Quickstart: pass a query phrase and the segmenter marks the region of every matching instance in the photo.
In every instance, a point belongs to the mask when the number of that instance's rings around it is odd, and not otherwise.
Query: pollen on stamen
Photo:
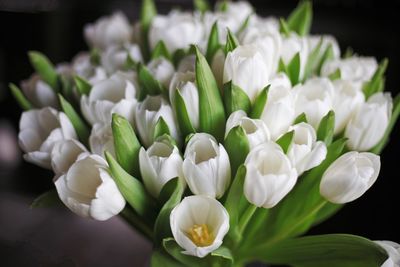
[[[213,243],[214,239],[213,235],[209,231],[208,226],[205,224],[198,225],[196,224],[189,228],[188,233],[187,231],[188,236],[196,246],[203,247],[211,245]]]

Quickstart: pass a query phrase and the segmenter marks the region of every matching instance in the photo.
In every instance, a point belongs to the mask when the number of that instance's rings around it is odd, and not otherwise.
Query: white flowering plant
[[[21,83],[21,89],[10,83],[11,92],[24,111],[20,121],[19,141],[26,160],[54,172],[55,189],[45,193],[32,203],[34,207],[45,206],[58,198],[75,214],[97,220],[104,220],[120,215],[154,244],[151,266],[242,266],[252,261],[299,266],[400,266],[400,245],[390,241],[371,241],[362,237],[344,234],[303,236],[311,227],[329,218],[345,204],[362,196],[377,180],[380,169],[380,153],[386,144],[400,112],[399,95],[394,100],[384,89],[386,59],[379,64],[375,58],[348,53],[342,55],[335,37],[324,35],[311,35],[312,7],[309,1],[301,2],[287,19],[265,18],[258,16],[248,2],[219,2],[213,11],[205,0],[195,0],[195,12],[173,11],[166,15],[157,14],[155,4],[150,0],[143,0],[140,21],[131,25],[123,13],[115,13],[85,27],[83,32],[91,51],[79,53],[70,63],[55,66],[40,52],[29,52],[29,58],[36,72],[30,79]]]

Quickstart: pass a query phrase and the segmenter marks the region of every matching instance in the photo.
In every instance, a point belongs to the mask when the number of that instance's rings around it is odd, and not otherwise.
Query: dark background
[[[30,210],[29,205],[34,197],[51,187],[52,174],[20,160],[9,162],[0,160],[0,261],[2,266],[145,266],[149,255],[150,245],[117,218],[104,222],[94,222],[79,218],[64,208]],[[21,111],[11,97],[7,87],[8,82],[18,83],[29,76],[32,71],[26,55],[28,50],[38,50],[43,52],[55,63],[70,61],[72,57],[80,51],[87,49],[82,36],[82,29],[84,25],[116,10],[122,10],[132,20],[136,20],[139,12],[140,1],[124,1],[33,0],[29,1],[15,0],[0,0],[0,134],[16,132]],[[337,37],[343,51],[350,46],[359,54],[375,56],[380,60],[385,57],[389,58],[389,66],[387,72],[386,89],[395,95],[399,92],[400,78],[400,40],[398,24],[400,9],[399,1],[327,0],[314,2],[314,19],[312,33],[328,33]],[[333,218],[311,230],[311,234],[330,233],[350,233],[364,236],[374,240],[379,239],[388,239],[400,242],[399,224],[396,218],[399,212],[399,156],[400,144],[399,135],[400,127],[396,126],[389,145],[382,154],[382,167],[380,177],[373,187],[362,197],[356,201],[347,205]],[[258,13],[265,15],[287,16],[296,5],[296,1],[280,0],[250,1]],[[165,13],[175,5],[187,9],[191,8],[191,1],[164,1],[156,1],[160,13]],[[0,152],[11,157],[15,151],[7,150],[1,141]],[[14,144],[15,139],[5,139],[7,144]]]

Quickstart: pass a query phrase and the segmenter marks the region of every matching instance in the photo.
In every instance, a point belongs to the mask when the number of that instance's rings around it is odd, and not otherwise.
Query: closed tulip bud
[[[283,151],[280,146],[271,141],[260,145],[250,151],[245,161],[246,171],[244,186],[244,194],[249,202],[258,207],[270,208],[273,207],[285,197],[295,185],[297,180],[297,171]]]
[[[63,203],[73,212],[83,217],[87,217],[102,221],[110,218],[121,212],[125,205],[125,200],[118,189],[117,186],[107,170],[108,166],[106,161],[101,156],[93,155],[81,154],[77,161],[73,164],[65,174],[61,176],[54,182],[59,196]]]
[[[166,141],[161,140],[155,142],[146,150],[142,147],[139,154],[139,158],[140,170],[145,187],[151,195],[157,198],[164,185],[170,180],[176,177],[182,178],[182,165],[183,161],[181,156],[177,147]]]
[[[53,170],[57,177],[62,174],[66,173],[70,167],[77,159],[80,154],[88,152],[85,146],[78,141],[73,139],[68,139],[70,140],[65,140],[59,141],[55,144],[51,152],[51,165]]]
[[[387,259],[381,266],[382,267],[399,267],[400,265],[400,244],[390,241],[373,241],[377,244],[383,248],[387,253],[389,257]]]
[[[367,151],[374,147],[383,137],[390,120],[393,106],[392,99],[389,93],[376,93],[369,98],[367,102],[363,103],[356,113],[354,113],[347,126],[345,131],[345,135],[348,139],[347,144],[350,149],[360,151]]]
[[[107,78],[107,75],[104,68],[100,66],[97,66],[93,64],[89,53],[83,52],[82,52],[73,58],[72,63],[72,68],[75,73],[79,76],[87,80],[92,85],[97,83]]]
[[[227,121],[225,134],[228,135],[229,131],[236,126],[241,126],[245,132],[249,143],[250,149],[269,140],[270,136],[268,128],[262,120],[255,119],[251,119],[247,116],[245,112],[241,110],[233,112],[230,116]]]
[[[170,61],[165,59],[166,58],[161,57],[150,61],[147,66],[150,72],[156,80],[157,80],[167,89],[173,76],[175,71],[174,67]]]
[[[192,54],[185,56],[179,63],[177,70],[177,72],[184,72],[182,73],[189,72],[195,72],[195,68],[196,56]]]
[[[294,130],[294,134],[292,143],[289,147],[287,154],[292,163],[295,167],[297,171],[299,176],[305,171],[309,170],[319,165],[326,158],[327,150],[325,143],[321,141],[317,141],[316,131],[312,126],[306,123],[299,123],[289,128],[289,131]]]
[[[106,49],[104,53],[102,53],[101,60],[101,64],[109,75],[114,73],[119,70],[124,70],[127,63],[128,57],[135,62],[141,62],[143,61],[141,53],[140,48],[137,44],[129,44],[131,45],[117,46],[111,46]]]
[[[21,117],[19,127],[21,128],[18,136],[21,149],[25,152],[24,159],[41,167],[51,169],[51,152],[56,142],[67,139],[77,139],[77,136],[72,124],[68,118],[63,112],[59,112],[52,108],[47,107],[39,110],[35,109],[24,112]]]
[[[379,175],[380,167],[380,157],[372,153],[366,152],[361,153],[353,151],[343,155],[330,165],[323,175],[320,185],[320,191],[321,195],[331,202],[340,204],[350,202],[358,198],[366,192],[374,183]]]
[[[211,197],[218,198],[222,197],[230,183],[231,175],[231,169],[228,154],[222,145],[217,143],[214,137],[205,133],[197,133],[190,139],[185,150],[183,166],[183,174],[188,185],[193,194],[201,195],[207,195]]]
[[[36,107],[45,107],[49,106],[58,109],[59,105],[57,96],[54,90],[46,83],[42,80],[38,74],[33,74],[29,79],[22,82],[21,87],[27,99]]]
[[[253,102],[258,94],[264,87],[268,85],[269,77],[271,71],[266,64],[256,45],[243,45],[238,47],[227,55],[225,62],[223,80],[224,83],[231,81],[235,85],[239,86],[248,96],[251,101]]]
[[[308,57],[309,51],[309,46],[306,38],[305,37],[301,37],[294,33],[290,33],[292,34],[288,37],[282,39],[282,45],[280,57],[285,65],[288,65],[293,58],[298,52],[300,56],[300,70],[299,76],[300,80],[303,78]]]
[[[229,214],[220,202],[210,197],[199,195],[185,197],[173,210],[170,215],[170,220],[171,230],[175,240],[184,250],[182,253],[188,255],[202,258],[220,247],[223,242],[223,238],[227,233],[229,229]]]
[[[224,73],[225,55],[221,48],[215,54],[212,60],[211,67],[219,88],[223,88],[223,79]]]
[[[107,124],[97,123],[93,125],[91,133],[89,139],[89,143],[91,152],[100,156],[103,157],[105,156],[105,151],[106,151],[110,152],[115,158],[115,153],[113,133],[112,134],[111,124]]]
[[[92,88],[88,96],[84,95],[81,98],[81,109],[84,116],[92,125],[99,122],[100,123],[106,124],[111,122],[112,113],[117,113],[132,122],[134,118],[134,110],[137,103],[135,86],[120,73],[116,73],[111,77],[96,84]]]
[[[136,128],[143,144],[148,148],[154,141],[155,137],[155,130],[158,120],[162,117],[169,129],[169,133],[176,141],[180,141],[177,126],[171,106],[168,103],[162,96],[158,95],[159,96],[147,96],[144,101],[138,104],[136,108]]]

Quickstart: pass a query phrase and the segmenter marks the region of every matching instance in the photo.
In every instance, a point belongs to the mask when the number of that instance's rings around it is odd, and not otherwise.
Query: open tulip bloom
[[[143,0],[140,21],[131,25],[123,13],[115,13],[86,26],[84,33],[91,51],[79,53],[71,63],[55,67],[48,58],[38,52],[28,53],[35,73],[19,87],[10,83],[10,89],[24,111],[21,117],[19,139],[26,160],[41,167],[53,170],[55,188],[36,199],[32,207],[48,206],[56,196],[76,215],[103,221],[119,214],[154,244],[150,266],[242,266],[254,261],[270,264],[300,266],[400,266],[400,245],[390,241],[372,241],[362,237],[346,234],[303,236],[312,226],[329,218],[345,204],[362,196],[377,181],[381,167],[380,156],[400,113],[399,96],[393,99],[390,93],[383,92],[387,59],[378,64],[376,58],[351,55],[342,56],[337,42],[333,36],[309,35],[312,19],[312,7],[309,1],[302,1],[287,19],[265,18],[258,16],[247,2],[219,2],[213,11],[205,0],[195,0],[195,12],[173,11],[166,15],[158,15],[153,0]]]

